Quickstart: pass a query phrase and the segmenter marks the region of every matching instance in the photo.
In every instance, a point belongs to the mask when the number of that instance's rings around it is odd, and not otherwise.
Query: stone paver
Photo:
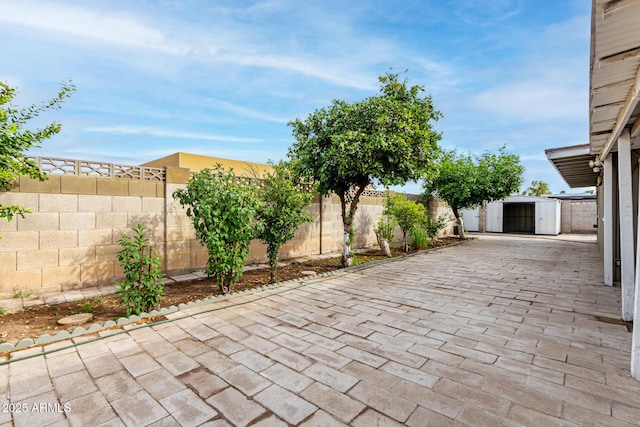
[[[247,399],[241,392],[233,388],[227,388],[206,400],[211,405],[218,409],[233,425],[240,426],[245,426],[266,412],[265,408],[252,401]]]
[[[112,406],[126,425],[147,425],[160,420],[169,415],[159,402],[152,397],[145,391],[138,391],[137,393],[123,396],[122,398],[111,403]]]
[[[259,375],[257,375],[252,371],[244,366],[241,365],[220,374],[220,377],[233,386],[237,388],[247,395],[251,396],[268,387],[271,383]]]
[[[164,407],[181,426],[189,426],[187,427],[197,426],[217,416],[217,412],[203,401],[191,390],[186,389],[166,397],[159,401]]]
[[[267,408],[286,421],[292,424],[297,424],[299,423],[317,410],[316,406],[284,389],[274,384],[254,397],[255,400]]]
[[[631,335],[620,321],[620,290],[602,285],[602,265],[596,244],[580,239],[479,234],[471,242],[308,282],[294,291],[285,287],[197,307],[167,316],[175,321],[130,329],[122,334],[104,333],[101,340],[84,343],[85,337],[43,347],[13,352],[10,365],[0,365],[0,393],[13,405],[28,405],[30,413],[0,414],[0,424],[29,425],[101,425],[311,426],[534,425],[564,426],[587,425],[635,426],[640,415],[640,382],[629,377]],[[41,407],[51,411],[55,405],[70,405],[55,413],[34,412]],[[74,341],[79,346],[55,352]]]

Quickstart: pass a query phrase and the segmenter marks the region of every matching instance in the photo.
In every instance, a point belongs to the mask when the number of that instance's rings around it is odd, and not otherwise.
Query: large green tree
[[[272,283],[277,281],[277,267],[279,250],[285,243],[294,237],[295,232],[301,224],[313,220],[306,211],[312,200],[312,193],[301,188],[298,182],[294,181],[290,169],[286,163],[281,161],[277,164],[273,164],[273,172],[269,172],[264,178],[258,190],[260,204],[257,209],[257,218],[260,224],[257,235],[267,246],[267,251],[270,269],[270,279]]]
[[[469,154],[460,154],[455,151],[443,153],[431,175],[425,177],[424,186],[427,195],[435,196],[447,202],[451,207],[458,224],[459,232],[462,238],[466,238],[460,210],[476,207],[486,201],[500,200],[518,191],[523,181],[524,168],[520,163],[519,156],[507,152],[503,146],[497,153],[486,152],[479,156],[473,156]]]
[[[40,147],[43,141],[60,132],[62,126],[54,121],[40,129],[30,130],[24,128],[29,122],[47,110],[58,109],[66,98],[70,97],[76,87],[70,83],[64,83],[56,96],[52,99],[39,105],[32,105],[26,108],[19,108],[13,105],[12,101],[16,94],[16,89],[0,81],[0,191],[10,190],[16,179],[20,176],[26,176],[43,181],[47,179],[47,175],[40,171],[36,163],[29,159],[25,152],[30,149]],[[24,216],[29,210],[19,206],[0,206],[0,218],[5,218],[10,221],[16,215]]]
[[[335,99],[330,106],[316,110],[304,120],[297,119],[289,123],[292,128],[296,141],[288,152],[292,167],[298,176],[314,183],[322,195],[334,193],[340,198],[344,237],[342,266],[351,266],[351,244],[353,232],[353,222],[361,195],[370,184],[399,185],[418,179],[426,174],[434,158],[441,135],[433,130],[433,122],[442,116],[435,108],[430,96],[423,96],[424,87],[415,85],[410,87],[406,80],[400,82],[398,74],[389,73],[379,78],[381,86],[379,93],[359,102],[349,103]]]
[[[548,184],[543,181],[539,181],[533,180],[531,184],[526,190],[522,192],[523,195],[539,197],[545,194],[552,194]]]

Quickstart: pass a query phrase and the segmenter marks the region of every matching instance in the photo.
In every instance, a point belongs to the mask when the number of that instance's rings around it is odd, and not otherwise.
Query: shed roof
[[[522,203],[545,202],[555,202],[558,200],[553,199],[549,199],[545,197],[540,197],[521,195],[512,195],[505,199],[500,202],[507,203]]]

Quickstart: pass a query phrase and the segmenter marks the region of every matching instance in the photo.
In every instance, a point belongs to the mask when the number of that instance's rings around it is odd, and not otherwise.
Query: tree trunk
[[[354,220],[360,196],[369,183],[368,181],[357,188],[352,199],[349,196],[349,190],[338,194],[341,204],[341,209],[343,224],[343,248],[342,267],[349,267],[352,265],[351,252],[351,234]],[[349,209],[347,212],[347,199],[350,198]]]
[[[467,238],[464,231],[464,227],[463,220],[457,207],[452,207],[453,212],[458,224],[458,231],[461,239],[465,239]]]
[[[343,244],[343,252],[342,263],[343,267],[349,267],[352,265],[351,248],[350,237],[350,233],[349,231],[345,229],[343,235],[344,239]]]
[[[385,238],[378,238],[378,242],[382,252],[386,257],[392,257],[389,240]]]
[[[270,270],[270,283],[276,283],[278,279],[277,270],[278,264],[278,260],[279,246],[275,248],[268,248],[267,253],[268,251],[268,255]]]
[[[408,233],[407,231],[403,231],[403,251],[407,252],[409,251],[408,238]]]

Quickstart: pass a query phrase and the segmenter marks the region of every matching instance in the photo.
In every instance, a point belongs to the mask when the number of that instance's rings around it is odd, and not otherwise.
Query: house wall
[[[140,223],[148,228],[149,237],[162,259],[163,271],[169,275],[204,268],[208,253],[196,238],[193,226],[184,209],[171,195],[176,189],[185,187],[191,171],[185,168],[168,167],[161,170],[152,170],[151,180],[139,179],[144,173],[135,173],[100,169],[98,173],[85,176],[50,174],[48,181],[42,182],[23,177],[18,180],[11,191],[0,193],[0,205],[16,205],[31,209],[31,213],[10,222],[0,220],[0,298],[10,297],[19,290],[42,294],[83,288],[103,283],[112,283],[122,277],[123,272],[117,261],[116,253],[120,248],[118,241],[121,235]],[[341,251],[343,238],[340,203],[337,196],[322,197],[317,194],[308,210],[314,221],[302,225],[297,231],[295,237],[281,249],[282,259]],[[376,242],[374,227],[383,210],[383,191],[366,191],[361,198],[354,222],[354,248],[373,246]],[[255,239],[250,246],[249,263],[266,262],[266,246]],[[429,206],[432,215],[446,211],[446,205],[433,201]],[[77,164],[68,167],[64,173],[75,173],[84,168]],[[50,169],[60,173],[58,168],[50,165]],[[118,178],[123,173],[127,174],[126,179]]]

